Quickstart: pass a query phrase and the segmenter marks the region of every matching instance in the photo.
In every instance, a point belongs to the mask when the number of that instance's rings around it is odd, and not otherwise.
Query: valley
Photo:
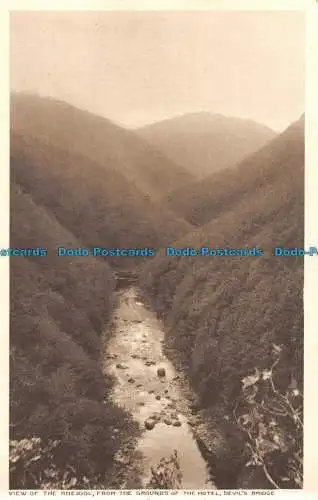
[[[141,130],[129,131],[103,118],[50,98],[21,94],[11,96],[11,248],[48,248],[47,257],[22,255],[11,260],[10,438],[12,458],[10,481],[13,489],[191,488],[206,489],[233,488],[299,488],[302,481],[302,451],[303,331],[303,261],[302,257],[274,258],[272,247],[302,247],[304,232],[304,116],[278,135],[258,123],[216,116],[186,115],[177,119],[177,128],[184,133],[182,140],[202,164],[199,176],[192,166],[168,152],[167,148],[141,137]],[[189,249],[216,247],[241,249],[241,255],[190,256],[181,252],[166,252],[164,248]],[[198,155],[197,133],[204,134],[210,126],[209,152],[203,161]],[[162,122],[158,127],[172,138],[175,124]],[[263,255],[244,255],[244,248],[262,248]],[[92,254],[75,251],[82,248],[101,249]],[[141,248],[155,249],[154,255],[146,257]],[[220,158],[219,168],[215,169],[214,158]],[[69,249],[57,255],[56,248]],[[122,249],[120,255],[110,249]]]

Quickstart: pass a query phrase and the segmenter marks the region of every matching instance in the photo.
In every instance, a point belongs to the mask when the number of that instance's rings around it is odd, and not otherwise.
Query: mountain
[[[14,256],[10,258],[10,458],[10,488],[53,488],[60,489],[76,484],[78,488],[87,487],[84,477],[89,477],[89,484],[107,484],[107,477],[112,466],[115,452],[134,426],[123,411],[116,407],[107,399],[112,382],[103,375],[99,365],[101,333],[109,337],[106,326],[111,314],[113,302],[114,276],[109,266],[102,260],[84,257],[57,257],[55,249],[62,244],[76,248],[84,245],[58,222],[53,213],[36,203],[28,191],[13,180],[11,184],[11,248],[48,248],[48,255],[40,257]],[[113,431],[115,427],[120,430],[115,439]]]
[[[286,171],[286,165],[302,162],[302,148],[290,147],[285,145],[292,144],[295,140],[295,145],[299,143],[299,136],[304,126],[304,118],[301,118],[280,135],[269,142],[261,149],[247,157],[235,166],[216,173],[206,178],[174,191],[170,193],[159,202],[162,207],[169,208],[195,226],[200,226],[219,216],[223,212],[233,210],[233,207],[245,197],[249,197],[252,191],[256,192],[275,180],[277,176]]]
[[[269,475],[280,488],[299,488],[300,482],[302,443],[302,430],[297,420],[301,414],[301,402],[297,396],[302,391],[303,341],[303,257],[277,257],[273,255],[273,247],[303,247],[304,229],[304,124],[302,119],[294,124],[262,150],[246,159],[238,168],[237,175],[226,184],[229,172],[222,172],[223,184],[216,185],[215,192],[219,205],[208,223],[170,244],[173,248],[256,248],[264,250],[263,256],[166,256],[164,251],[146,265],[140,280],[145,296],[166,322],[168,350],[170,355],[188,375],[198,396],[201,411],[209,425],[208,435],[204,437],[205,449],[220,488],[274,488],[256,461],[253,467],[255,456],[261,457]],[[247,422],[253,427],[244,427]]]
[[[24,249],[40,248],[49,251],[45,256],[13,256],[10,260],[10,360],[11,366],[10,389],[10,487],[22,489],[51,488],[56,489],[73,488],[108,487],[116,476],[111,471],[114,466],[114,455],[126,439],[137,431],[137,427],[123,410],[115,406],[108,398],[113,381],[102,373],[99,363],[102,337],[106,342],[110,334],[109,324],[115,299],[114,290],[116,283],[114,268],[133,267],[142,262],[141,258],[116,258],[57,256],[57,247],[78,248],[99,246],[109,248],[158,248],[170,239],[187,231],[190,225],[167,210],[158,209],[150,197],[160,192],[160,183],[165,167],[165,158],[148,148],[142,148],[142,141],[137,138],[134,150],[134,136],[104,120],[59,102],[27,96],[14,96],[11,105],[11,153],[10,157],[11,197],[11,248]],[[179,185],[170,161],[166,161],[172,185]],[[104,152],[110,149],[119,158],[115,161]],[[127,165],[121,148],[133,158]]]
[[[11,123],[14,131],[24,136],[37,138],[45,145],[53,146],[66,151],[70,155],[80,155],[105,168],[114,170],[122,175],[142,193],[149,195],[154,199],[163,195],[168,191],[192,181],[192,175],[183,168],[170,160],[161,152],[156,150],[131,131],[125,129],[100,116],[79,109],[64,102],[50,98],[45,98],[30,94],[13,93],[11,97]]]
[[[184,167],[193,175],[199,178],[205,177],[215,172],[234,165],[248,155],[258,150],[276,135],[274,131],[265,126],[250,120],[223,116],[206,112],[187,114],[139,128],[136,132],[151,145],[161,151],[175,163]]]
[[[61,224],[80,240],[84,246],[91,247],[122,248],[160,248],[175,235],[182,234],[188,230],[189,224],[180,218],[175,217],[168,209],[158,207],[144,194],[128,182],[122,174],[76,153],[45,144],[42,140],[26,134],[21,136],[14,131],[11,134],[11,151],[12,179],[31,194],[36,204],[50,210]],[[130,267],[136,264],[136,258],[107,257],[108,261],[115,266]]]

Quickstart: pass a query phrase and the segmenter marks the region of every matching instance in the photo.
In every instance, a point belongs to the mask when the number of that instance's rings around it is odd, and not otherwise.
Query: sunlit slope
[[[182,166],[197,178],[207,177],[213,173],[234,165],[248,155],[261,148],[276,135],[274,131],[262,124],[249,120],[205,112],[186,114],[149,125],[138,129],[137,133],[150,144],[163,152],[174,162]]]
[[[264,257],[169,257],[161,255],[148,264],[141,279],[141,284],[156,310],[164,317],[169,330],[167,341],[174,349],[175,357],[180,360],[197,390],[202,406],[214,412],[217,404],[222,412],[231,412],[241,389],[241,378],[258,366],[268,368],[272,361],[273,343],[282,346],[282,360],[277,372],[277,386],[284,391],[294,377],[301,388],[302,380],[303,309],[303,259],[299,257],[274,257],[272,253],[273,247],[303,247],[304,221],[304,134],[303,119],[287,129],[272,145],[249,159],[251,172],[255,177],[254,183],[248,187],[243,173],[247,171],[248,164],[242,171],[241,181],[244,195],[239,198],[233,207],[222,211],[207,224],[171,244],[171,247],[251,248],[256,247],[263,249]],[[240,186],[237,178],[235,186]],[[231,183],[228,187],[230,195]]]
[[[217,173],[203,180],[172,192],[160,202],[164,207],[168,206],[177,213],[196,226],[203,225],[228,210],[233,211],[236,204],[246,197],[268,185],[281,175],[287,176],[289,169],[293,170],[293,165],[303,164],[303,119],[289,127],[284,133],[268,143],[260,150],[249,156],[236,166]]]

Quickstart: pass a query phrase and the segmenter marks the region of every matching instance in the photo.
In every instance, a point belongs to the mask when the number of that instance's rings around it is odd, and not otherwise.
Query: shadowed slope
[[[142,193],[150,196],[154,199],[164,195],[168,191],[192,181],[193,177],[181,166],[175,164],[161,152],[157,151],[134,133],[116,125],[107,119],[79,109],[64,102],[49,98],[43,98],[30,94],[13,94],[11,98],[11,123],[14,130],[24,135],[40,139],[44,144],[53,146],[67,151],[69,155],[81,155],[107,169],[106,175],[110,168],[124,176],[126,180],[135,185]]]

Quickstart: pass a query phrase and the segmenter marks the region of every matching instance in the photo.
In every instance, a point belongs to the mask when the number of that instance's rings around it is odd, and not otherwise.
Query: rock
[[[168,418],[166,418],[163,420],[166,425],[171,425],[172,423],[170,419]]]
[[[142,384],[139,384],[135,387],[139,388],[142,388]]]
[[[161,418],[161,415],[157,413],[156,413],[152,415],[151,418],[153,420],[156,422],[160,422]]]
[[[180,427],[181,426],[181,422],[178,420],[174,420],[172,423],[172,425],[176,427]]]
[[[148,393],[150,394],[152,394],[156,391],[153,390],[149,390]]]
[[[135,383],[135,380],[133,378],[129,378],[128,381],[130,383]]]
[[[111,354],[107,354],[106,358],[109,359],[116,359],[118,356],[115,354],[109,353]]]
[[[144,424],[146,429],[148,430],[152,430],[154,427],[156,423],[153,419],[147,419]]]
[[[123,364],[119,363],[117,365],[116,363],[116,368],[119,369],[126,369],[129,367]]]
[[[133,359],[139,359],[139,356],[136,354],[132,354],[131,357]]]
[[[165,368],[161,367],[157,369],[157,375],[160,377],[164,377],[166,376],[166,372]]]
[[[146,361],[145,364],[147,366],[151,366],[155,364],[153,361]]]
[[[169,392],[168,389],[165,389],[164,392],[166,394]]]
[[[158,400],[162,399],[161,398],[161,396],[160,395],[156,395],[155,399]]]
[[[145,406],[145,403],[143,402],[139,402],[138,405],[141,406]]]

